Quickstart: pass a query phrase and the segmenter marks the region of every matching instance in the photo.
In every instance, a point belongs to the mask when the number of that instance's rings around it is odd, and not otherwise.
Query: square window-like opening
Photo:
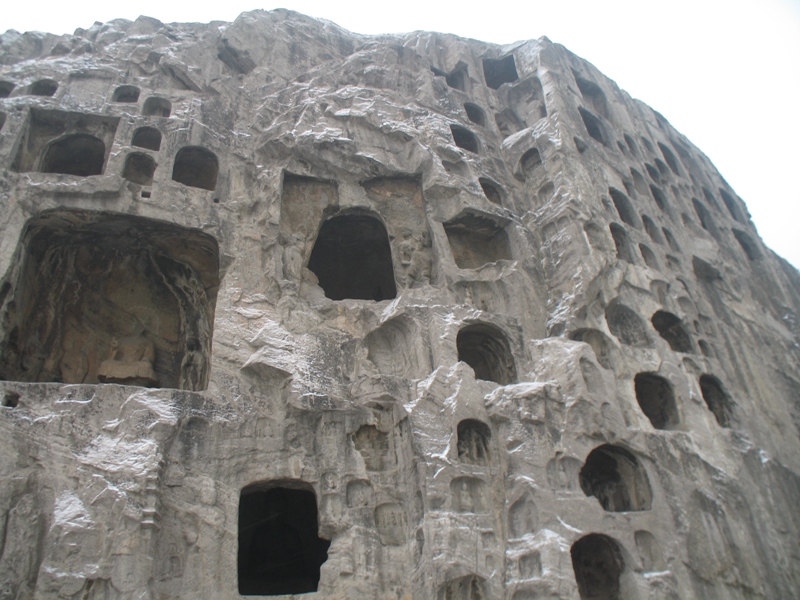
[[[311,489],[283,486],[269,487],[270,484],[254,484],[243,489],[240,497],[238,531],[238,590],[241,595],[283,595],[316,592],[319,585],[321,565],[327,560],[330,541],[319,537],[316,497]]]
[[[23,232],[12,277],[13,284],[2,307],[5,330],[0,352],[0,379],[31,382],[104,383],[201,390],[207,386],[215,304],[219,281],[217,240],[206,234],[159,221],[125,215],[72,210],[53,210],[30,220]]]

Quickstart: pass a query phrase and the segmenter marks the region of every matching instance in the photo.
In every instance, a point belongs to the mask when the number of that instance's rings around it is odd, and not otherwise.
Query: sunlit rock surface
[[[800,587],[800,378],[799,273],[763,245],[742,202],[704,155],[652,109],[632,99],[587,62],[545,38],[502,47],[434,32],[365,37],[293,12],[246,12],[233,23],[163,24],[151,18],[111,21],[65,36],[9,32],[0,37],[0,315],[0,598],[137,599],[210,598],[311,593],[308,597],[441,600],[793,598]],[[755,151],[749,121],[742,120],[742,151]]]

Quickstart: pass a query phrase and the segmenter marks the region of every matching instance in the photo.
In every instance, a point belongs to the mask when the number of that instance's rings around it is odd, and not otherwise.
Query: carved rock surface
[[[110,21],[66,36],[7,32],[0,44],[0,599],[215,598],[302,594],[331,599],[792,598],[800,585],[800,274],[762,244],[744,205],[706,157],[654,110],[631,98],[587,62],[545,38],[501,46],[434,33],[364,36],[286,10],[246,12],[232,23],[164,24],[149,18]]]

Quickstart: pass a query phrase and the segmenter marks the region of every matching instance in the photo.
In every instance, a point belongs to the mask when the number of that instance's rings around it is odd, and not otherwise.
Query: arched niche
[[[105,159],[105,143],[93,135],[76,133],[65,136],[52,142],[48,145],[42,158],[40,171],[44,173],[55,173],[80,176],[84,177],[103,174]]]
[[[486,126],[486,120],[485,111],[480,107],[476,104],[469,102],[465,102],[464,107],[465,111],[469,120],[474,123],[481,126]]]
[[[452,507],[455,512],[466,513],[486,513],[490,511],[487,486],[485,482],[479,478],[466,476],[463,476],[452,479],[450,486],[452,499]]]
[[[475,269],[489,263],[512,259],[509,237],[504,227],[500,226],[493,218],[472,213],[464,213],[443,224],[446,235],[457,266],[462,269]]]
[[[134,146],[156,151],[160,150],[162,135],[158,129],[146,126],[138,128],[134,132],[131,141],[131,145]]]
[[[502,193],[499,184],[487,178],[481,177],[479,179],[479,183],[487,199],[491,202],[498,205],[502,205]]]
[[[164,98],[152,96],[146,99],[143,106],[142,111],[142,116],[170,117],[171,112],[171,102]]]
[[[754,261],[760,259],[762,255],[757,245],[749,235],[742,231],[737,229],[732,229],[733,235],[750,261]]]
[[[579,479],[581,488],[587,496],[595,496],[605,511],[612,512],[642,511],[652,509],[652,493],[646,473],[634,455],[621,447],[605,444],[594,449],[588,456],[580,472]]]
[[[629,241],[629,237],[624,227],[616,223],[610,223],[609,228],[613,240],[615,245],[617,258],[628,263],[635,264]]]
[[[5,112],[0,111],[0,131],[1,131],[6,121],[6,118],[7,116]]]
[[[588,328],[583,328],[575,331],[570,334],[570,339],[582,342],[589,344],[594,352],[598,362],[606,369],[613,369],[612,354],[612,347],[610,342],[606,335],[599,330]]]
[[[605,535],[593,533],[581,538],[573,544],[570,550],[573,568],[581,600],[622,600],[622,576],[625,569],[625,562],[619,545],[611,538]]]
[[[316,496],[311,486],[299,481],[257,483],[246,487],[240,492],[238,518],[238,592],[242,595],[282,595],[311,593],[318,590],[321,566],[327,560],[330,541],[320,537],[318,531],[318,513]]]
[[[647,334],[647,330],[644,320],[632,309],[616,301],[614,301],[605,308],[605,316],[610,332],[624,344],[636,347],[646,347],[651,346],[652,342]]]
[[[52,97],[58,89],[58,83],[52,79],[42,79],[31,84],[29,90],[30,95],[48,97]]]
[[[173,167],[172,179],[187,186],[213,191],[216,187],[219,167],[218,160],[215,154],[204,148],[197,146],[188,146],[180,149],[176,155]]]
[[[479,576],[473,575],[470,575],[448,581],[441,586],[437,596],[437,600],[487,600],[485,580]]]
[[[669,148],[665,144],[658,142],[658,146],[662,154],[670,169],[676,176],[680,176],[681,174],[678,160]]]
[[[513,55],[508,55],[498,59],[484,58],[482,61],[484,76],[487,86],[493,89],[497,89],[505,83],[510,83],[515,81],[519,78]]]
[[[147,186],[152,185],[154,173],[156,166],[155,160],[150,156],[144,153],[132,152],[126,158],[123,173],[123,177],[127,180],[140,185]]]
[[[622,192],[614,188],[609,188],[609,193],[616,209],[622,221],[631,226],[638,229],[640,225],[637,215],[629,198]]]
[[[6,336],[0,347],[0,378],[7,380],[97,384],[104,382],[202,391],[207,386],[216,297],[219,284],[219,252],[216,240],[205,233],[142,217],[98,212],[60,209],[43,213],[27,222],[20,241],[13,292],[9,292],[3,318],[7,320]]]
[[[540,152],[537,148],[534,147],[527,150],[520,159],[519,170],[523,178],[526,178],[532,176],[538,167],[543,163]]]
[[[475,323],[462,327],[457,336],[458,360],[466,363],[473,369],[476,379],[492,381],[501,385],[507,385],[515,382],[517,377],[514,359],[506,336],[498,327],[485,323]]]
[[[130,85],[122,85],[115,89],[112,96],[112,101],[122,103],[136,103],[139,99],[140,91],[138,87]]]
[[[454,143],[459,147],[477,154],[479,150],[479,146],[477,137],[473,132],[466,128],[459,125],[451,125],[450,127]]]
[[[309,258],[308,267],[316,276],[327,298],[334,300],[355,299],[380,301],[395,298],[397,293],[390,246],[386,228],[377,218],[363,214],[340,214],[323,222]]]
[[[579,113],[586,129],[588,134],[595,140],[603,145],[607,145],[606,139],[600,119],[591,112],[583,107],[579,107]]]
[[[594,112],[606,118],[609,117],[607,100],[600,86],[593,82],[579,76],[573,71],[576,82],[583,98],[591,107]]]
[[[730,398],[719,379],[712,375],[705,374],[700,377],[699,382],[702,395],[707,406],[714,416],[720,426],[727,428],[731,426],[733,411],[733,404]]]
[[[466,419],[459,422],[457,426],[457,449],[459,461],[470,464],[479,465],[488,465],[491,459],[490,445],[491,435],[491,430],[489,426],[481,421],[473,419]]]
[[[0,98],[6,98],[10,96],[11,92],[15,89],[16,85],[14,83],[7,81],[0,81]]]
[[[680,428],[680,417],[672,385],[664,378],[653,373],[638,373],[634,380],[636,398],[643,412],[650,421],[655,429],[672,430]]]
[[[655,223],[650,217],[646,215],[642,215],[642,221],[644,225],[645,230],[652,241],[660,245],[664,245],[664,240],[662,236],[661,232],[658,227]]]
[[[662,190],[656,186],[651,184],[650,187],[651,194],[659,208],[664,212],[667,212],[669,203],[666,196]],[[651,165],[647,165],[648,167]]]
[[[662,338],[667,341],[671,349],[676,352],[693,353],[693,345],[690,336],[681,319],[675,315],[666,311],[660,310],[653,314],[651,321],[654,327]]]
[[[652,269],[657,270],[660,268],[655,254],[648,246],[643,243],[639,243],[639,248],[643,259],[648,267]]]

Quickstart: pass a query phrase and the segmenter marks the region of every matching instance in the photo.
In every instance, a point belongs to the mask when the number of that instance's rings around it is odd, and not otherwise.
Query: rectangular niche
[[[216,240],[205,233],[150,219],[119,214],[57,209],[31,219],[23,230],[13,270],[3,286],[4,298],[2,321],[5,325],[0,353],[0,379],[30,382],[105,383],[199,390],[207,387],[216,296],[219,284],[219,252]]]
[[[12,166],[13,170],[20,172],[49,172],[85,176],[103,174],[120,118],[74,112],[31,108],[24,127],[22,137]]]

